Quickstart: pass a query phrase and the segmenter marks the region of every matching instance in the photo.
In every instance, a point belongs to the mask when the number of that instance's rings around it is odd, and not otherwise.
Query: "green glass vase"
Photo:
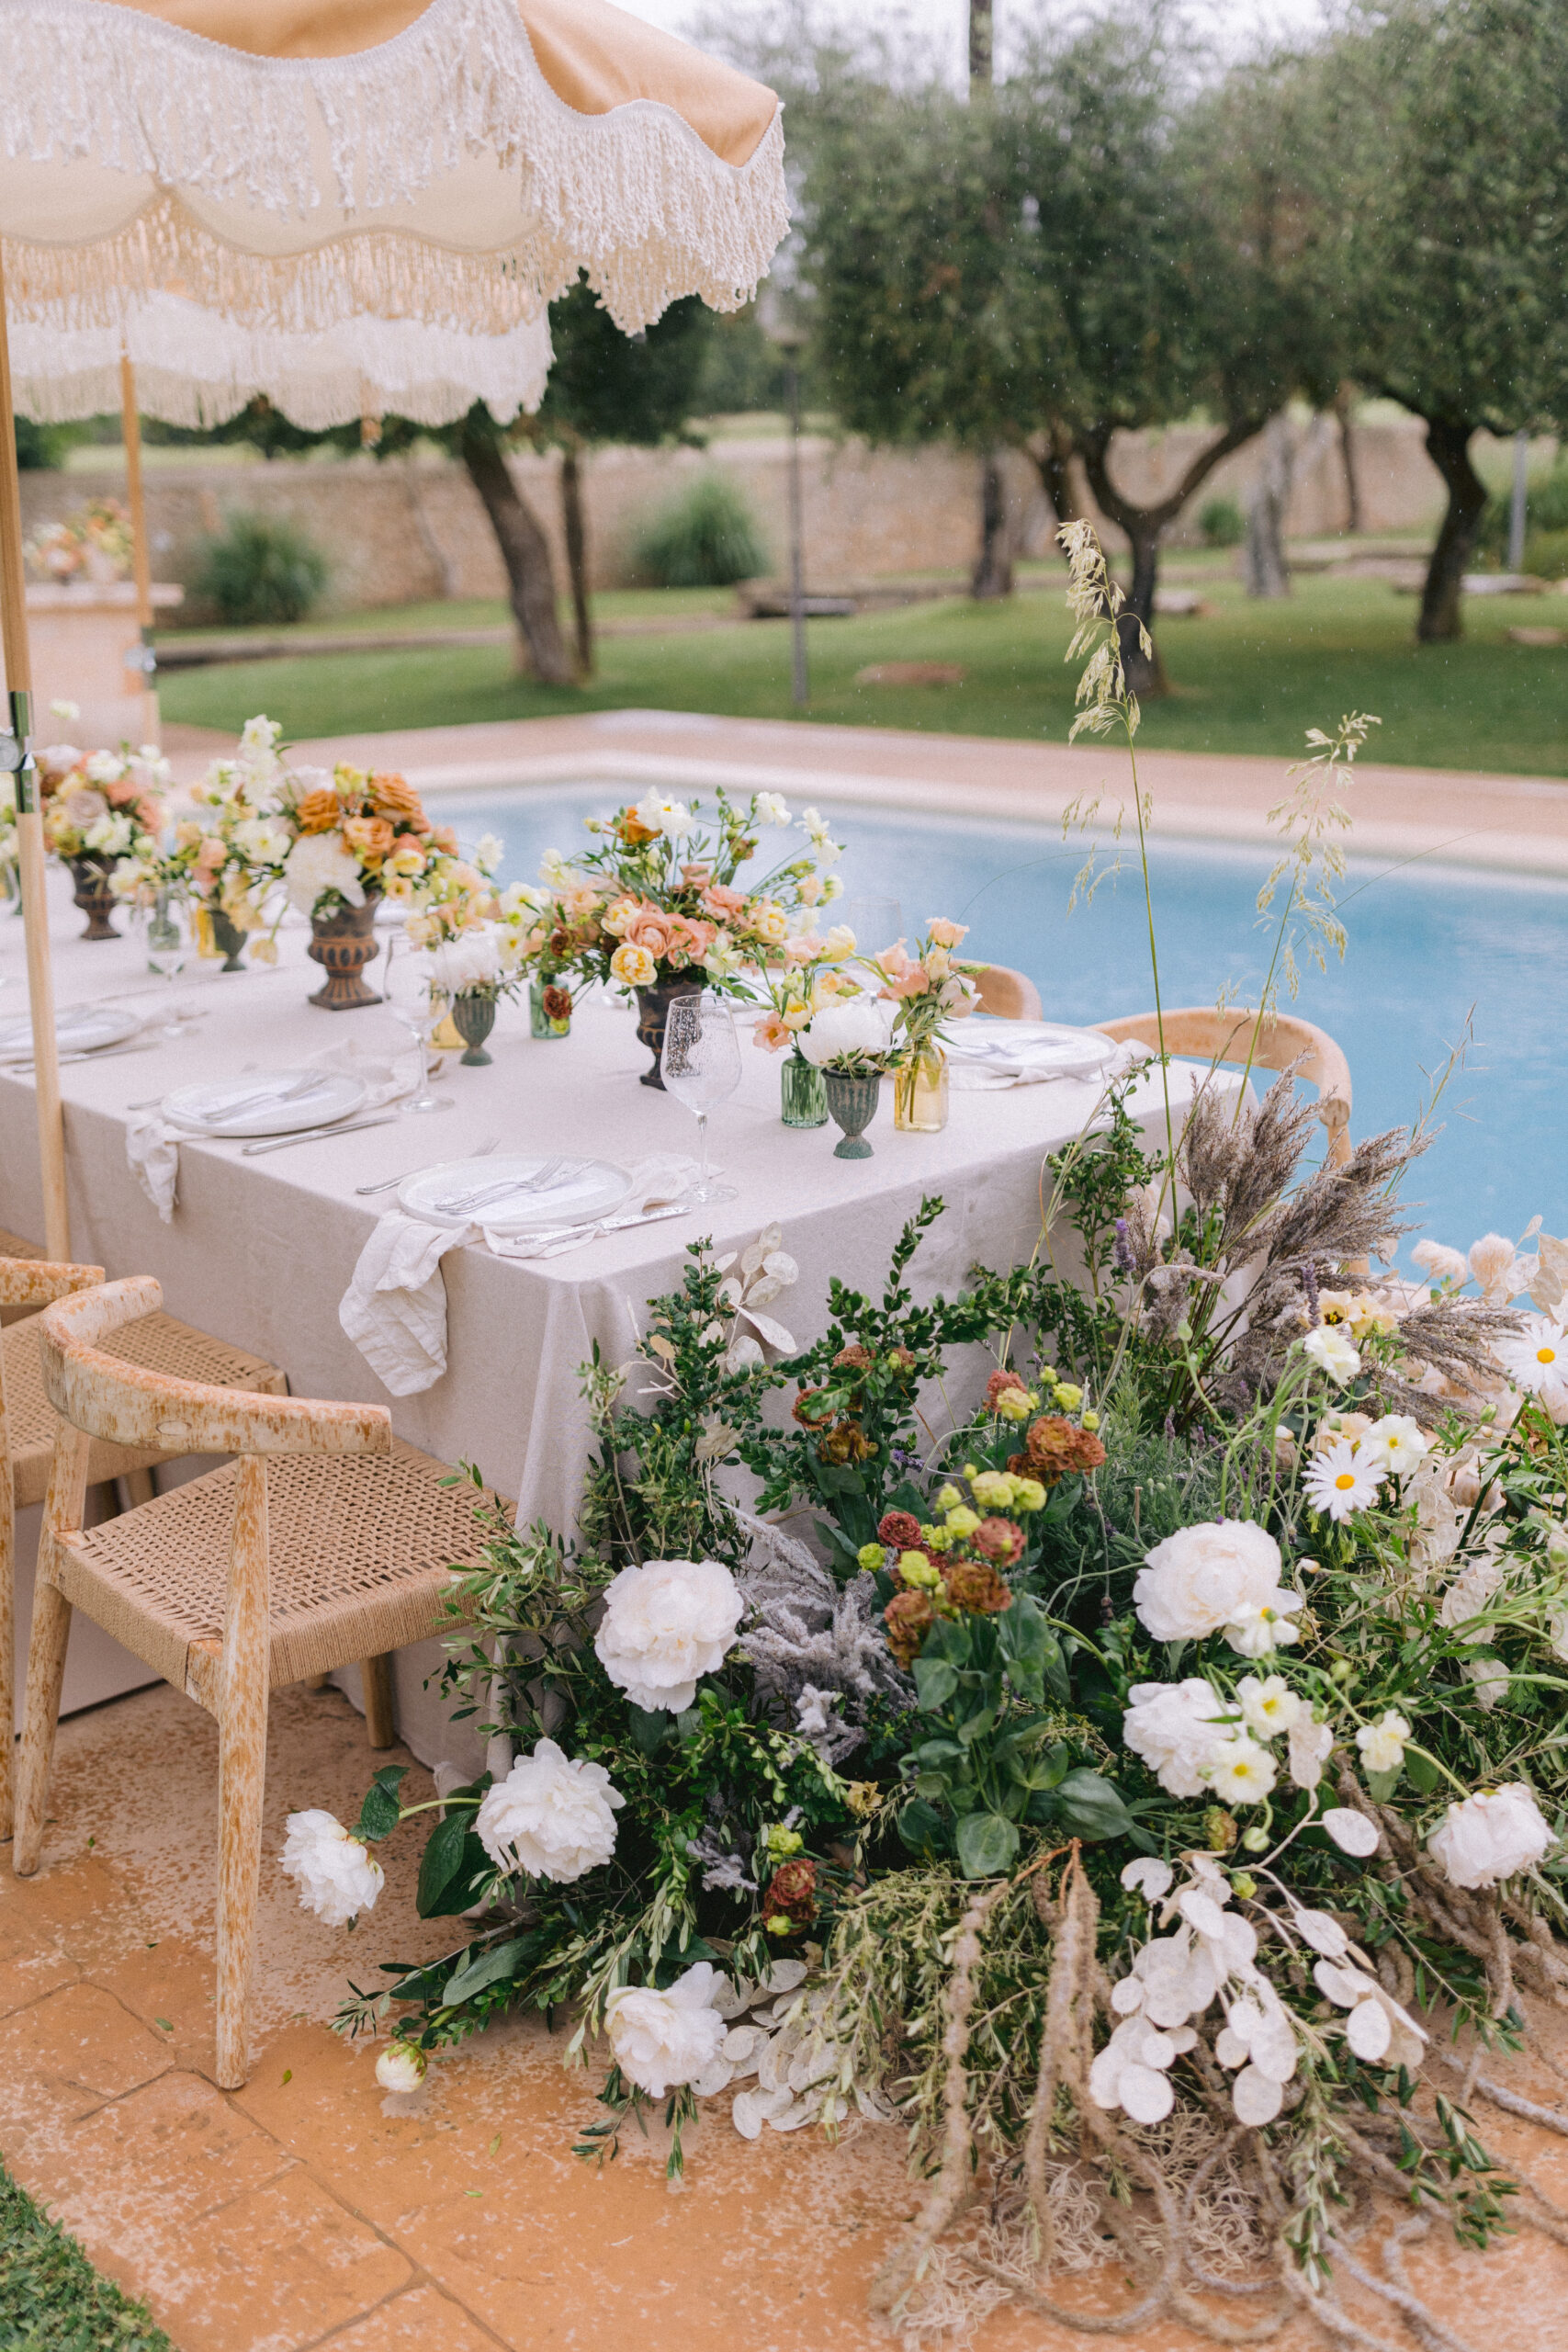
[[[828,1124],[828,1103],[822,1071],[799,1054],[791,1052],[781,1067],[781,1114],[784,1125],[807,1130]]]

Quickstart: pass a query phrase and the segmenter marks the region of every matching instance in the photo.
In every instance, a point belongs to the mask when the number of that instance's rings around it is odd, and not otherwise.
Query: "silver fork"
[[[431,1206],[443,1216],[468,1216],[504,1197],[550,1189],[553,1181],[566,1162],[562,1158],[547,1161],[532,1178],[508,1180],[436,1199]]]
[[[422,1168],[405,1171],[377,1182],[355,1186],[355,1191],[357,1196],[367,1196],[396,1188],[414,1175],[424,1171]],[[498,1148],[499,1136],[492,1136],[475,1148],[468,1157],[475,1159],[489,1156]],[[440,1165],[436,1162],[423,1164],[427,1166]]]

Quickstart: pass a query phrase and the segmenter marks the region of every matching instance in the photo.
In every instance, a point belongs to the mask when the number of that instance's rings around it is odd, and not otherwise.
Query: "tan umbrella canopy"
[[[0,414],[13,407],[5,317],[64,330],[124,329],[130,308],[170,288],[240,324],[306,334],[367,315],[494,335],[522,325],[584,273],[620,326],[636,332],[683,294],[732,309],[750,298],[787,226],[781,111],[773,92],[597,0],[0,0]],[[64,1165],[44,906],[42,831],[24,766],[18,815],[48,1250],[68,1252]],[[28,684],[18,494],[10,435],[0,448],[0,602],[7,684],[14,695]]]

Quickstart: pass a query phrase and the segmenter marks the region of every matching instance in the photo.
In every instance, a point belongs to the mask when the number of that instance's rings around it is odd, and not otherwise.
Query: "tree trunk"
[[[993,0],[969,0],[968,19],[968,56],[969,76],[972,88],[976,85],[990,85],[994,73]]]
[[[572,669],[558,626],[555,583],[547,540],[540,523],[513,479],[500,438],[471,416],[464,423],[459,444],[464,464],[487,510],[508,575],[510,604],[519,628],[518,670],[544,684],[565,686],[573,684]]]
[[[1233,418],[1215,440],[1191,460],[1176,489],[1154,506],[1136,507],[1117,490],[1109,474],[1108,451],[1114,426],[1100,423],[1080,435],[1077,442],[1093,497],[1106,519],[1127,534],[1133,555],[1133,580],[1118,628],[1124,672],[1131,691],[1146,699],[1170,692],[1156,649],[1152,643],[1159,548],[1163,533],[1221,460],[1262,429],[1263,418]],[[1151,639],[1151,653],[1145,655],[1140,643],[1139,623]]]
[[[563,531],[569,564],[575,628],[575,667],[580,683],[592,677],[595,668],[594,646],[589,594],[585,514],[582,502],[579,450],[574,441],[563,446],[560,481]]]
[[[1416,628],[1418,643],[1451,642],[1462,637],[1461,581],[1477,537],[1486,502],[1487,491],[1470,463],[1469,449],[1473,426],[1450,420],[1427,419],[1427,447],[1450,492],[1448,507],[1430,559]]]
[[[1261,460],[1248,508],[1244,562],[1245,589],[1249,598],[1280,600],[1291,594],[1290,576],[1284,550],[1283,525],[1292,490],[1295,452],[1290,417],[1282,412],[1271,419],[1264,430]]]
[[[995,602],[1012,594],[1014,583],[1012,556],[1005,486],[998,451],[987,450],[982,466],[979,549],[972,573],[970,592],[972,599]]]
[[[1359,535],[1363,529],[1364,522],[1354,437],[1353,412],[1355,401],[1355,388],[1347,380],[1340,383],[1334,401],[1334,411],[1337,421],[1347,497],[1347,529],[1349,535]]]
[[[1068,469],[1075,447],[1072,435],[1066,426],[1053,420],[1042,447],[1033,450],[1043,486],[1059,526],[1078,518],[1078,506]]]

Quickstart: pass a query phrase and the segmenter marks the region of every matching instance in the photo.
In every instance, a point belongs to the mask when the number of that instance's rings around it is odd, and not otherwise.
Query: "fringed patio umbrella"
[[[584,273],[620,326],[636,333],[686,293],[726,310],[748,300],[787,227],[781,111],[773,92],[599,0],[0,0],[0,413],[14,408],[4,315],[59,330],[125,330],[130,309],[170,289],[240,325],[305,336],[368,316],[495,336],[524,325]],[[42,832],[26,751],[31,723],[17,480],[9,432],[0,451],[0,614],[11,709],[48,1250],[69,1254],[65,1174],[44,904]]]

